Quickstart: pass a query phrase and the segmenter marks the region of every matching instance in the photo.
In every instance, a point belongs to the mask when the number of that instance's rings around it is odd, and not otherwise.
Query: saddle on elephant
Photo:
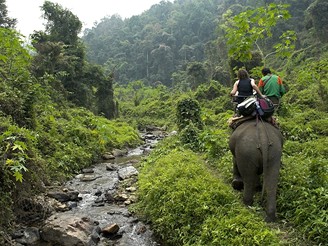
[[[234,116],[228,119],[228,124],[230,128],[234,130],[243,123],[250,120],[255,118],[259,118],[259,117],[256,113],[255,115],[243,116]],[[270,123],[275,127],[279,129],[279,124],[276,117],[272,116],[271,116],[267,118],[260,118],[263,120]]]
[[[250,119],[259,118],[270,123],[274,126],[278,128],[279,128],[276,118],[273,116],[274,110],[274,105],[270,99],[266,97],[261,98],[257,98],[252,96],[248,98],[244,101],[242,103],[238,104],[236,108],[237,114],[228,120],[229,127],[233,129],[235,129],[244,122],[250,120]]]

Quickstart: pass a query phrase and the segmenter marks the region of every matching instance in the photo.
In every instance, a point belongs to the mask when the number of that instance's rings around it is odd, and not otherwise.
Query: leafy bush
[[[143,129],[148,126],[163,126],[171,128],[175,125],[174,116],[174,108],[176,104],[176,95],[171,92],[164,86],[160,85],[156,87],[146,86],[140,81],[130,82],[126,87],[121,86],[115,88],[115,96],[119,102],[120,118],[129,123],[134,125],[140,129]]]
[[[307,141],[314,140],[321,136],[326,135],[327,132],[326,127],[328,123],[327,119],[328,115],[326,113],[318,111],[313,109],[309,110],[301,111],[294,109],[293,115],[288,118],[284,118],[280,117],[279,120],[282,131],[285,138],[289,140],[306,142]]]
[[[208,169],[203,159],[198,155],[190,151],[171,146],[167,149],[163,148],[153,151],[150,157],[143,164],[139,178],[139,201],[134,210],[151,220],[155,231],[168,245],[232,245],[236,244],[249,245],[272,245],[277,244],[279,240],[275,232],[270,230],[265,224],[262,219],[246,209],[235,196],[231,188],[220,181],[217,177],[213,175],[213,171]]]
[[[286,141],[284,145],[283,154],[283,167],[281,171],[281,177],[279,185],[278,204],[278,212],[302,233],[304,238],[312,241],[316,245],[325,245],[328,243],[327,238],[328,218],[327,214],[328,194],[328,171],[327,130],[328,124],[327,109],[328,69],[328,53],[322,53],[321,60],[309,59],[299,66],[294,68],[290,75],[289,80],[294,81],[290,86],[290,90],[286,95],[285,101],[288,105],[289,117],[279,118]]]
[[[133,146],[140,143],[141,139],[135,129],[122,122],[110,121],[103,117],[97,117],[90,112],[84,109],[71,108],[69,109],[54,112],[56,115],[44,113],[40,120],[38,130],[40,133],[38,139],[38,148],[47,159],[49,171],[52,177],[70,176],[85,167],[96,161],[100,154],[106,150],[115,148],[119,148]]]
[[[197,89],[195,93],[195,97],[198,101],[203,100],[205,100],[210,101],[216,98],[224,96],[228,94],[226,90],[220,83],[215,81],[212,81],[208,84],[201,84]]]
[[[195,99],[189,98],[183,98],[177,103],[176,116],[177,124],[178,128],[180,131],[192,123],[196,128],[201,129],[203,128],[203,123],[201,119],[201,109],[199,103]]]
[[[179,134],[181,141],[185,146],[195,151],[199,151],[200,147],[200,142],[199,137],[200,131],[197,127],[196,128],[192,122],[191,123],[181,130]]]
[[[328,197],[328,167],[327,150],[319,151],[323,146],[321,141],[317,141],[317,145],[313,143],[298,144],[287,142],[284,152],[288,153],[288,156],[284,158],[284,164],[281,173],[281,178],[279,188],[278,205],[278,209],[282,215],[290,221],[304,234],[306,238],[320,244],[324,245],[328,243],[327,238],[323,235],[327,235],[328,221],[327,211]]]
[[[221,158],[226,153],[230,151],[228,147],[228,142],[227,133],[225,130],[219,129],[212,129],[208,128],[210,129],[205,129],[200,135],[201,142],[203,151],[207,152],[210,158]]]

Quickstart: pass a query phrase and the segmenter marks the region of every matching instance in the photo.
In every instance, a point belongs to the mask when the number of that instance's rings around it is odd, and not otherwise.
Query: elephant
[[[232,185],[235,190],[243,190],[243,201],[245,205],[252,205],[255,193],[260,187],[261,190],[261,177],[263,173],[262,195],[262,199],[266,198],[266,216],[265,221],[270,222],[274,222],[276,219],[276,199],[283,145],[283,137],[279,129],[275,126],[268,122],[264,121],[259,118],[255,118],[241,123],[232,133],[229,140],[229,147],[233,157],[233,178]]]

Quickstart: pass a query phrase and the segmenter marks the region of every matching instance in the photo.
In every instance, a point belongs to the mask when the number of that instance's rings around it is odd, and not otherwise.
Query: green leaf
[[[16,181],[22,182],[23,181],[23,177],[21,173],[19,172],[15,172],[13,176],[15,177]]]

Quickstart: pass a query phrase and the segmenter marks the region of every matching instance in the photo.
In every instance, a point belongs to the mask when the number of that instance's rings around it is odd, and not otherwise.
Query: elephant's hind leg
[[[250,206],[252,205],[254,201],[255,187],[253,182],[249,183],[244,181],[244,186],[243,197],[243,201],[245,205]]]
[[[233,174],[232,187],[236,190],[242,191],[240,190],[242,190],[244,186],[243,181],[239,172],[237,164],[235,159],[233,156]]]
[[[265,174],[264,181],[265,192],[267,193],[266,200],[266,219],[264,219],[268,222],[274,222],[276,219],[276,200],[277,188],[279,173],[279,165],[277,165],[269,168],[268,173]]]
[[[245,185],[243,199],[244,204],[248,206],[254,205],[253,204],[254,200],[253,195],[254,197],[254,193],[253,190],[248,187],[246,186],[248,185]]]
[[[232,182],[232,187],[236,190],[241,191],[243,189],[244,185],[242,180],[240,176],[239,178],[234,178]]]

